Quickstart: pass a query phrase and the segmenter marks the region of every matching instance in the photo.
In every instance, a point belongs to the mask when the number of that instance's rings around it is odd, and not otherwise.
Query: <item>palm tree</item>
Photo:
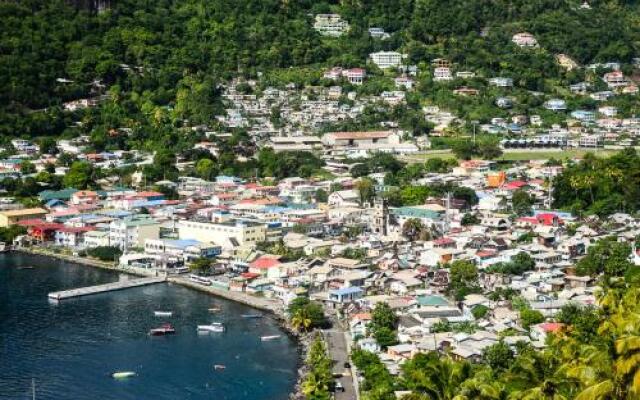
[[[305,380],[302,384],[302,391],[307,399],[322,399],[327,398],[328,390],[328,385],[324,379],[317,374],[312,371],[307,376]]]
[[[407,389],[417,393],[425,395],[429,398],[435,400],[450,400],[454,399],[462,383],[471,376],[471,365],[466,362],[455,362],[449,358],[442,358],[435,352],[425,354],[418,354],[413,357],[414,358],[402,365],[403,375],[403,380]]]
[[[300,308],[295,312],[291,318],[291,324],[295,330],[300,331],[307,331],[312,325],[312,320],[309,315],[307,308]]]
[[[413,241],[417,239],[421,235],[425,228],[421,221],[416,218],[411,218],[404,223],[402,227],[402,234],[410,240]]]
[[[489,369],[483,369],[476,373],[473,378],[467,380],[462,384],[458,395],[455,396],[453,400],[501,400],[506,399],[507,393],[503,385],[496,381],[491,370]]]

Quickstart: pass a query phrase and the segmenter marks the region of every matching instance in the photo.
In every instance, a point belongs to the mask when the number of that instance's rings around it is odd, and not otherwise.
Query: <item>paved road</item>
[[[335,380],[340,382],[345,389],[344,392],[337,391],[335,394],[335,400],[357,400],[356,393],[354,389],[353,381],[350,370],[344,368],[344,363],[349,360],[347,345],[344,331],[337,329],[331,330],[323,330],[323,335],[327,344],[330,357],[334,362],[333,371],[334,374],[344,373],[344,376]]]

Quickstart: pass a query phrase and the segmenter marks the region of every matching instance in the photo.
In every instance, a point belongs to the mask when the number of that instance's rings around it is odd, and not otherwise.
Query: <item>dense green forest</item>
[[[317,72],[328,66],[365,66],[368,54],[380,50],[398,50],[408,55],[408,61],[425,69],[433,58],[445,57],[461,69],[470,68],[482,76],[513,76],[519,100],[515,112],[540,105],[542,100],[526,92],[533,90],[556,92],[560,85],[584,80],[584,70],[568,72],[559,69],[552,56],[564,52],[582,64],[594,61],[619,61],[628,64],[636,54],[640,13],[636,1],[590,0],[590,9],[580,8],[581,1],[535,0],[448,1],[428,0],[315,1],[307,0],[122,0],[112,1],[109,10],[97,13],[74,7],[61,0],[43,1],[29,0],[0,2],[0,133],[1,137],[91,134],[99,148],[129,147],[140,148],[172,145],[189,148],[178,128],[188,122],[192,124],[213,124],[215,114],[221,112],[220,86],[235,76],[260,77],[266,85],[284,82],[316,83],[321,74]],[[449,91],[457,82],[434,86],[429,75],[421,76],[417,91],[408,100],[410,108],[418,109],[424,99],[442,104],[470,118],[485,118],[495,92],[490,90],[479,99],[452,99]],[[312,27],[315,13],[339,12],[352,28],[341,38],[322,38]],[[69,113],[60,108],[64,102],[109,93],[110,100],[93,109]],[[524,51],[511,43],[512,34],[526,30],[537,36],[542,48]],[[110,137],[107,133],[118,126],[134,130],[127,141]],[[383,28],[392,35],[386,41],[370,38],[367,29],[373,26]],[[384,80],[372,79],[371,85],[384,85]],[[73,122],[82,122],[80,129],[71,130]],[[479,82],[467,82],[471,87],[483,85]],[[375,67],[367,66],[375,77]]]

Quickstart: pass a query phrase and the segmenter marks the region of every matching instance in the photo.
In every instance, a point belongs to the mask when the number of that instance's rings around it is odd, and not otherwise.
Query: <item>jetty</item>
[[[125,280],[99,285],[73,289],[62,291],[48,293],[49,299],[56,300],[60,300],[83,296],[130,288],[150,285],[165,282],[166,278],[164,277],[151,277],[147,278]]]

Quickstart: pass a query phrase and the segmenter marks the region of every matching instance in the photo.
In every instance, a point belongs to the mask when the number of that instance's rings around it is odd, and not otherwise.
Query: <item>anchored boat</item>
[[[208,325],[198,325],[197,327],[197,331],[200,332],[224,332],[225,329],[223,324],[221,323],[215,323],[215,322]]]
[[[154,311],[154,316],[159,317],[170,317],[174,314],[170,311]]]
[[[152,329],[149,331],[149,335],[152,336],[162,336],[176,333],[175,329],[173,328],[171,324],[165,324],[161,326],[162,327]]]
[[[115,372],[111,374],[112,378],[117,379],[125,379],[127,378],[136,376],[136,373],[132,371],[118,371],[120,372]]]

